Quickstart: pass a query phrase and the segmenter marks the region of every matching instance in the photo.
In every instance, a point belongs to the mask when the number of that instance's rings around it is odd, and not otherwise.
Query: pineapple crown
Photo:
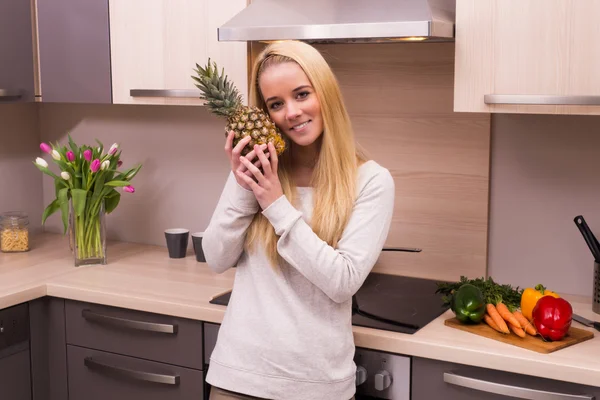
[[[216,63],[211,61],[209,57],[206,67],[203,68],[197,64],[195,71],[198,77],[192,76],[195,82],[195,86],[202,91],[201,99],[206,100],[210,111],[218,115],[228,117],[234,114],[238,108],[242,106],[242,98],[238,91],[228,78],[224,73],[224,69],[219,73]]]

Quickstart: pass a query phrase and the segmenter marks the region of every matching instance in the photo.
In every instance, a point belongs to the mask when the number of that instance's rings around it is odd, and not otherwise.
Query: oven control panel
[[[370,396],[367,398],[398,400],[410,400],[410,384],[411,378],[410,373],[411,369],[410,367],[411,361],[410,357],[372,350],[357,348],[355,354],[354,360],[357,367],[356,374],[356,399],[359,400],[363,396]]]

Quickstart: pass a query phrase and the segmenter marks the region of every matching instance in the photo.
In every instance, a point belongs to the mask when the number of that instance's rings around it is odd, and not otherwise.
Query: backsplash
[[[28,214],[30,222],[30,231],[35,232],[41,230],[42,204],[42,174],[31,162],[40,155],[39,140],[39,130],[36,104],[0,104],[0,213],[8,211],[23,211]]]
[[[573,220],[576,215],[583,215],[596,236],[600,240],[600,116],[507,115],[493,115],[492,122],[492,140],[490,194],[490,220],[488,274],[502,283],[509,283],[523,287],[542,283],[551,289],[566,293],[591,296],[593,288],[593,258]]]
[[[224,141],[223,121],[211,115],[202,107],[169,106],[47,104],[39,104],[39,115],[42,141],[66,143],[68,132],[78,144],[95,144],[96,137],[107,147],[116,142],[121,145],[123,168],[130,168],[139,162],[143,163],[142,169],[132,182],[137,191],[133,194],[123,193],[119,205],[115,211],[107,216],[107,235],[109,239],[165,246],[164,230],[170,228],[187,228],[192,232],[204,230],[208,223],[229,170],[229,164],[223,151]],[[54,199],[53,180],[49,177],[43,177],[43,199],[44,207]],[[62,232],[61,214],[57,213],[46,221],[46,232]],[[45,156],[53,167],[50,158]]]

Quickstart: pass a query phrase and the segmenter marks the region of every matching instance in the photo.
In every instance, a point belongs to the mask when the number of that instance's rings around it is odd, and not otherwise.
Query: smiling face
[[[322,135],[324,127],[320,104],[315,91],[303,69],[294,61],[268,66],[259,77],[259,87],[271,118],[284,134],[296,144],[303,146],[310,146]]]

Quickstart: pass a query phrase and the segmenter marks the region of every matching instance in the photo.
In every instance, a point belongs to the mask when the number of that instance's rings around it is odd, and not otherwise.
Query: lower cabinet
[[[1,393],[0,398],[14,400],[31,400],[30,361],[30,353],[27,349],[10,355],[4,356],[0,353],[0,389]]]
[[[435,360],[413,357],[412,364],[412,400],[429,400],[434,399],[455,400],[497,400],[518,398],[523,399],[575,399],[586,400],[600,399],[600,387],[587,386],[488,369],[468,366]]]
[[[154,400],[164,400],[203,399],[203,371],[154,362],[125,356],[68,345],[67,347],[69,400],[133,400],[137,399]]]

